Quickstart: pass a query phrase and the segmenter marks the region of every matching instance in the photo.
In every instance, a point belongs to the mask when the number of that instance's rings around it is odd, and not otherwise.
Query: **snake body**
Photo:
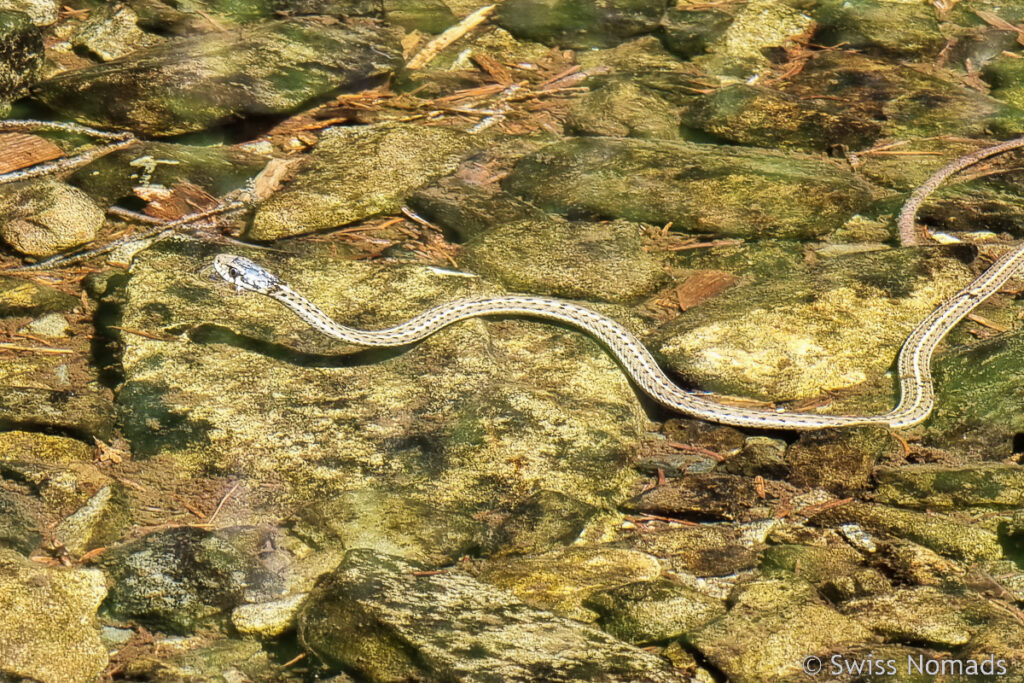
[[[281,303],[312,327],[327,336],[359,346],[392,347],[415,343],[456,322],[478,316],[526,316],[561,322],[584,331],[601,341],[640,389],[658,403],[680,413],[723,424],[756,428],[806,430],[874,424],[902,429],[924,421],[933,409],[934,395],[930,364],[935,347],[958,322],[994,293],[1024,265],[1024,244],[1005,254],[980,276],[938,307],[910,333],[900,352],[898,362],[901,396],[898,406],[888,413],[868,416],[831,415],[735,407],[686,390],[673,383],[639,339],[621,324],[585,306],[559,299],[533,296],[508,296],[474,299],[462,299],[436,306],[394,327],[371,331],[342,326],[272,273],[247,258],[229,254],[216,255],[213,265],[216,272],[239,291],[247,290],[266,295]]]

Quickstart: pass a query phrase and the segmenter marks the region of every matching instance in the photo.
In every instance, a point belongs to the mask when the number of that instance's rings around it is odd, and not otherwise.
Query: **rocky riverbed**
[[[674,414],[640,394],[600,343],[571,327],[514,316],[461,321],[412,346],[371,350],[331,341],[267,297],[238,292],[212,273],[216,253],[241,254],[269,268],[343,324],[378,330],[454,299],[516,293],[573,299],[635,332],[680,385],[750,407],[852,414],[885,414],[899,399],[894,362],[904,338],[928,314],[1022,238],[1020,150],[974,165],[927,200],[917,218],[938,239],[919,247],[899,247],[895,217],[912,190],[953,159],[1024,133],[1024,3],[752,0],[718,3],[654,0],[505,0],[493,7],[471,0],[125,0],[0,0],[0,114],[15,123],[0,127],[0,612],[0,679],[41,681],[634,681],[973,680],[1024,680],[1024,278],[1013,279],[942,343],[933,364],[937,397],[932,417],[910,430],[862,427],[811,432],[741,430]],[[119,240],[110,253],[29,272],[15,267]],[[85,130],[32,128],[37,119],[132,133],[116,150]],[[155,236],[161,225],[203,212],[215,214]],[[64,164],[53,173],[18,179],[44,163]]]

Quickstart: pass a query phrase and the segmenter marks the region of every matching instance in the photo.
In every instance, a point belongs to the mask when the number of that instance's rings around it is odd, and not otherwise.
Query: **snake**
[[[937,307],[908,335],[899,354],[897,364],[900,387],[900,403],[886,414],[862,416],[821,414],[732,406],[680,387],[671,380],[637,336],[616,321],[588,307],[563,299],[520,295],[460,299],[435,306],[396,326],[378,330],[363,330],[339,324],[277,276],[246,257],[230,254],[217,254],[212,262],[215,272],[239,292],[252,291],[278,301],[314,329],[331,338],[351,344],[370,347],[395,347],[413,344],[458,321],[481,316],[524,316],[559,322],[588,333],[601,342],[640,390],[660,405],[691,417],[731,426],[768,429],[809,430],[877,424],[900,430],[923,422],[933,410],[935,396],[930,364],[935,348],[958,322],[1004,285],[1024,264],[1024,243],[1005,253],[976,279]]]

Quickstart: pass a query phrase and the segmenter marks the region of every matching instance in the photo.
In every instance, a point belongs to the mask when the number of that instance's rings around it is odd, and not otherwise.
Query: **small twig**
[[[451,27],[429,42],[414,56],[407,62],[406,68],[410,70],[417,69],[424,67],[442,51],[467,33],[487,20],[495,10],[496,5],[492,4],[481,8],[466,16],[462,21]]]
[[[205,522],[207,525],[212,524],[215,519],[227,501],[234,493],[240,485],[241,481],[235,483],[232,487],[222,498],[214,511]]]
[[[6,349],[14,351],[28,351],[45,354],[72,354],[76,352],[70,349],[54,348],[44,348],[25,346],[10,343],[0,342],[0,349]]]

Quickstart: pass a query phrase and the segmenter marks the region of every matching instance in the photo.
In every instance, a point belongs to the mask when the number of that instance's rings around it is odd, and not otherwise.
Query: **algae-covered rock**
[[[61,521],[54,530],[54,535],[72,555],[80,556],[92,549],[109,545],[121,538],[131,528],[132,520],[127,493],[123,484],[116,482],[102,488],[74,513]]]
[[[982,73],[983,79],[992,86],[991,96],[1016,107],[1024,107],[1024,65],[1019,64],[1020,60],[1006,56],[999,56],[986,65]]]
[[[314,19],[300,18],[263,23],[252,27],[170,41],[100,65],[65,72],[39,84],[37,96],[50,107],[82,123],[129,129],[148,136],[165,136],[201,130],[225,121],[231,117],[287,113],[320,96],[388,73],[395,68],[402,54],[393,31],[378,26],[326,23]]]
[[[517,37],[565,48],[587,48],[612,46],[629,37],[650,32],[657,28],[666,6],[666,0],[599,0],[595,2],[585,2],[578,0],[508,0],[501,4],[494,21]]]
[[[721,35],[707,44],[707,54],[696,57],[693,61],[709,73],[733,79],[745,80],[767,69],[771,65],[765,54],[775,49],[792,47],[798,44],[815,29],[815,23],[813,19],[790,5],[769,0],[752,0],[743,5],[735,14],[733,20]]]
[[[914,3],[873,0],[830,0],[818,4],[813,13],[819,25],[814,39],[822,44],[836,45],[841,43],[855,50],[868,50],[895,56],[910,56],[918,58],[937,54],[947,43],[947,39],[940,30],[934,11],[925,6]]]
[[[287,675],[277,663],[273,662],[259,643],[248,640],[221,638],[209,643],[194,647],[182,647],[183,652],[175,654],[174,649],[166,646],[154,650],[159,656],[148,655],[145,651],[126,660],[121,671],[125,677],[137,680],[164,681],[194,680],[199,681],[249,680],[261,678],[283,678]]]
[[[516,557],[503,557],[482,561],[470,569],[479,580],[507,590],[529,605],[582,621],[595,621],[596,615],[582,605],[589,595],[595,592],[638,581],[650,581],[661,574],[661,566],[657,559],[648,554],[624,549],[600,547],[564,548],[544,554]]]
[[[886,577],[874,568],[866,567],[860,554],[848,546],[833,545],[828,547],[788,544],[769,546],[762,555],[762,571],[768,576],[795,575],[815,585],[824,596],[836,601],[843,600],[858,596],[887,592],[892,589]]]
[[[73,391],[68,388],[56,389],[37,386],[16,386],[0,386],[0,417],[7,426],[13,428],[39,428],[40,425],[86,437],[108,438],[114,427],[114,407],[106,390],[90,386],[80,391]],[[6,374],[0,370],[0,376]]]
[[[372,680],[456,678],[463,681],[534,681],[540,671],[545,678],[556,680],[588,679],[597,676],[606,681],[683,681],[663,660],[617,640],[595,628],[527,606],[508,593],[489,586],[459,572],[422,572],[422,566],[362,550],[353,550],[336,570],[321,577],[300,616],[300,635],[303,645],[330,665],[355,671]]]
[[[669,7],[663,17],[661,29],[665,46],[674,53],[684,58],[689,58],[705,52],[708,46],[720,37],[733,21],[733,15],[724,9],[716,7],[704,7],[680,5],[673,7]]]
[[[805,658],[816,653],[842,652],[869,639],[871,632],[856,621],[823,604],[811,585],[799,579],[753,581],[736,589],[730,597],[730,609],[726,614],[684,638],[697,651],[731,680],[741,683],[778,679],[784,676],[797,675]]]
[[[817,99],[840,97],[844,115],[862,121],[878,121],[881,127],[880,137],[904,139],[943,135],[956,136],[982,136],[995,133],[1013,137],[1024,127],[1024,114],[1022,110],[962,85],[958,80],[944,77],[940,71],[922,71],[907,65],[872,59],[852,51],[822,51],[810,58],[799,73],[778,86],[782,91],[798,98]]]
[[[708,596],[692,588],[664,579],[654,581],[633,583],[593,594],[584,602],[585,606],[595,610],[601,615],[600,623],[603,629],[622,640],[637,644],[661,642],[679,638],[725,613],[723,601]]]
[[[26,503],[24,496],[11,492],[0,490],[0,548],[9,548],[17,551],[23,555],[27,555],[38,546],[43,537],[43,529],[42,524],[38,517]]]
[[[811,520],[816,524],[834,525],[849,523],[855,523],[874,533],[883,534],[913,541],[944,555],[966,561],[1002,558],[1003,551],[996,534],[989,530],[940,515],[911,511],[878,504],[853,502],[830,509],[816,515]]]
[[[396,555],[431,561],[452,560],[472,550],[486,532],[485,514],[509,511],[537,490],[555,491],[600,508],[622,499],[635,476],[626,460],[648,424],[635,393],[613,360],[588,336],[534,321],[474,319],[453,325],[406,350],[362,353],[318,334],[289,311],[255,295],[238,295],[224,282],[212,282],[205,273],[215,249],[184,240],[157,244],[135,259],[121,325],[157,336],[125,335],[123,361],[125,380],[117,398],[124,432],[136,458],[167,457],[185,471],[225,471],[274,484],[265,501],[287,515],[310,506],[302,534],[316,544],[317,528],[326,546],[367,547]],[[399,322],[442,302],[500,293],[480,279],[427,266],[359,262],[315,253],[282,260],[271,252],[243,251],[278,274],[339,321],[374,330]],[[602,308],[614,316],[623,309]]]
[[[0,276],[0,317],[17,316],[33,316],[47,313],[68,311],[81,303],[77,298],[56,289],[22,277]]]
[[[714,519],[735,520],[757,504],[759,499],[748,478],[718,472],[690,474],[671,479],[625,503],[620,507],[627,512],[696,520],[710,520]]]
[[[885,413],[895,404],[892,380],[886,376],[909,332],[939,304],[971,280],[971,273],[957,258],[916,250],[886,250],[815,259],[796,270],[777,271],[773,278],[732,288],[688,311],[659,329],[651,345],[674,371],[703,389],[721,393],[747,395],[764,400],[809,399],[826,391],[865,384],[873,389],[873,403],[854,405],[832,412]],[[819,466],[819,474],[839,486],[842,475],[828,475]],[[862,478],[869,461],[860,460],[856,468]],[[837,472],[850,471],[850,466],[839,463]],[[774,250],[769,251],[768,263],[775,262]],[[747,255],[757,260],[757,252],[748,250]]]
[[[331,129],[325,132],[306,164],[292,181],[260,205],[246,236],[256,240],[270,240],[338,226],[382,213],[396,212],[410,193],[434,179],[452,172],[477,143],[468,135],[454,129],[392,124],[371,127]]]
[[[561,493],[550,491],[539,491],[515,507],[488,538],[487,547],[493,549],[493,554],[512,555],[542,553],[571,543],[579,537],[587,522],[598,513],[598,508]]]
[[[24,254],[40,257],[48,256],[88,242],[93,239],[104,222],[104,213],[85,192],[50,178],[41,178],[5,186],[0,193],[0,239]]]
[[[898,590],[885,594],[853,599],[844,603],[841,608],[844,614],[849,615],[888,640],[902,640],[944,648],[948,648],[966,644],[980,625],[999,615],[1000,611],[981,598],[958,595],[928,587],[913,587]]]
[[[238,605],[232,612],[231,617],[232,626],[244,635],[253,635],[263,638],[273,638],[294,629],[297,624],[298,615],[308,597],[308,593],[298,593],[276,600]]]
[[[0,460],[32,460],[49,464],[83,462],[90,462],[93,458],[93,448],[79,440],[70,438],[40,433],[14,430],[0,433]]]
[[[1002,458],[1020,450],[1019,434],[1024,432],[1024,412],[1020,408],[1024,403],[1024,335],[1006,334],[940,357],[935,364],[936,408],[928,424],[925,439],[929,445],[975,451],[989,458]]]
[[[449,240],[462,243],[499,225],[529,219],[540,223],[550,219],[544,212],[517,198],[496,188],[484,187],[449,175],[421,188],[408,198],[408,205],[424,217],[441,227]]]
[[[57,0],[0,0],[0,11],[9,12],[19,12],[27,15],[35,26],[46,26],[57,22],[60,6]]]
[[[875,501],[885,504],[918,509],[944,510],[977,506],[1008,508],[1018,508],[1024,506],[1024,468],[1017,464],[995,463],[981,463],[969,465],[953,466],[931,464],[909,465],[896,468],[881,468],[875,472],[876,487],[873,497]]]
[[[677,230],[737,237],[815,237],[836,228],[871,200],[871,188],[840,167],[817,158],[774,151],[668,141],[644,141],[628,139],[578,138],[555,143],[518,162],[502,186],[549,211],[576,217],[613,217],[662,225],[671,222]]]
[[[828,100],[811,100],[797,97],[768,87],[748,84],[734,84],[703,95],[692,104],[684,118],[686,125],[711,133],[719,138],[754,146],[808,150],[826,150],[841,144],[855,149],[868,146],[880,133],[880,123],[871,119],[865,120],[849,113],[843,106]]]
[[[569,222],[554,217],[543,221],[525,220],[506,224],[492,229],[465,244],[461,260],[466,267],[513,290],[533,294],[631,304],[654,292],[665,278],[662,261],[642,248],[642,226],[624,220],[599,223]]]
[[[757,565],[759,552],[764,548],[763,536],[767,529],[755,529],[736,524],[719,523],[690,526],[675,526],[650,530],[619,542],[618,545],[644,552],[659,558],[666,569],[695,575],[699,577],[726,576],[751,569]]]
[[[140,30],[138,23],[138,16],[128,5],[106,5],[95,9],[75,32],[71,42],[77,48],[88,51],[103,61],[108,61],[125,56],[136,50],[152,47],[164,41],[163,37]]]
[[[107,649],[100,640],[96,611],[106,592],[103,574],[95,569],[74,569],[45,567],[25,559],[12,550],[0,550],[0,611],[5,616],[0,622],[0,671],[16,680],[29,679],[46,683],[76,683],[94,680],[108,663]]]
[[[85,191],[94,201],[102,205],[111,205],[126,197],[133,197],[133,188],[157,186],[171,188],[181,183],[192,184],[215,196],[222,196],[242,186],[266,165],[266,158],[236,147],[201,146],[154,142],[145,142],[106,155],[79,169],[69,178],[69,182]]]
[[[104,604],[104,609],[115,618],[135,620],[158,630],[173,633],[189,633],[206,621],[229,610],[242,601],[247,591],[256,590],[271,579],[253,557],[236,548],[218,535],[201,529],[182,527],[153,532],[137,540],[105,552],[102,557],[102,566],[114,584]]]
[[[602,87],[589,93],[575,102],[570,110],[566,123],[566,130],[572,134],[617,137],[632,137],[644,139],[679,139],[680,109],[652,90],[629,81],[613,81]]]
[[[24,95],[40,74],[44,55],[42,33],[33,23],[30,16],[19,11],[8,11],[4,4],[0,4],[0,104],[14,100]]]
[[[875,465],[885,457],[894,455],[899,452],[900,446],[885,427],[859,427],[850,429],[805,432],[787,449],[786,458],[792,469],[791,482],[798,486],[823,488],[839,496],[853,495],[868,488],[870,475]]]
[[[442,0],[383,0],[382,6],[385,17],[389,23],[411,30],[416,30],[428,33],[440,33],[457,22],[451,10]]]

